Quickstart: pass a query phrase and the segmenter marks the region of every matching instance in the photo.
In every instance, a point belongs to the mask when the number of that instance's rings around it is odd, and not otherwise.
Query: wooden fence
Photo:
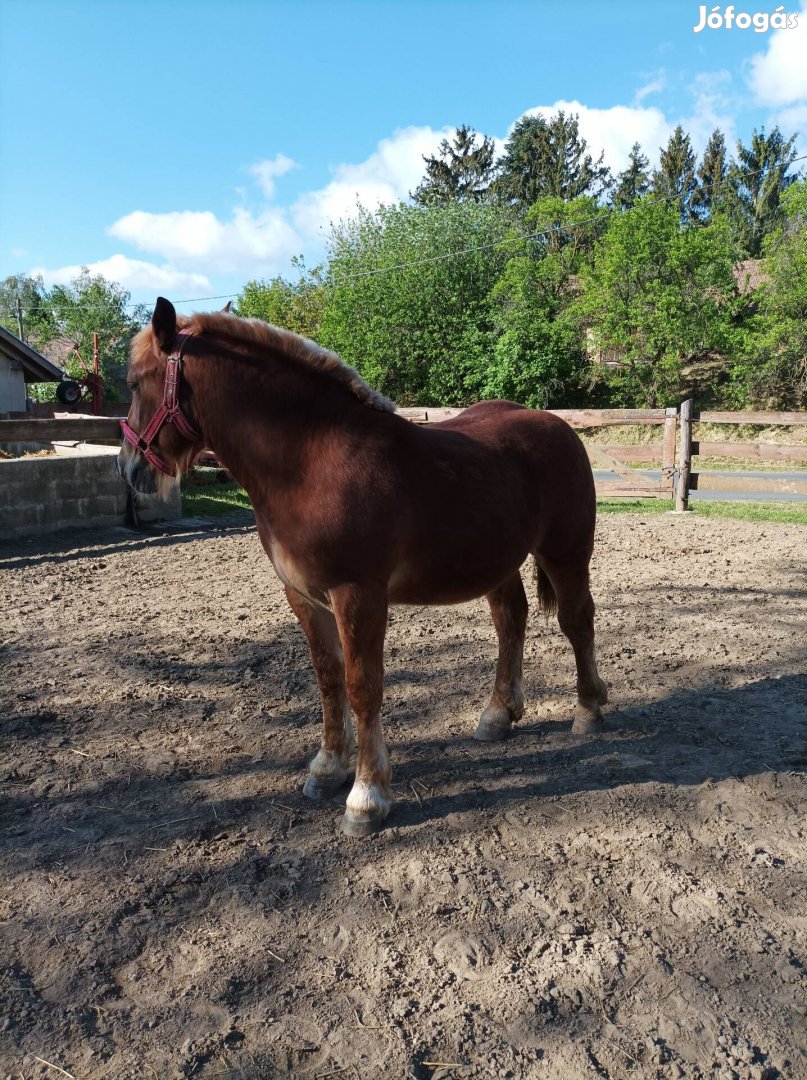
[[[635,498],[640,497],[675,498],[677,510],[687,510],[690,490],[758,492],[762,495],[807,494],[807,477],[737,477],[714,471],[692,471],[692,458],[701,455],[755,459],[761,461],[807,461],[807,445],[764,444],[754,441],[694,441],[693,424],[700,423],[742,425],[807,425],[806,412],[731,412],[709,411],[694,413],[692,400],[683,402],[680,408],[617,410],[607,409],[551,410],[577,429],[593,429],[605,426],[646,425],[660,428],[660,439],[638,446],[585,444],[593,467],[616,475],[617,480],[597,483],[599,497]],[[0,420],[0,443],[51,443],[55,441],[115,442],[121,437],[118,418],[70,416],[52,419],[26,419]],[[460,415],[462,408],[400,408],[399,415],[416,424],[436,423]],[[630,467],[629,462],[661,462],[661,480],[655,480]]]
[[[658,426],[662,428],[661,440],[638,447],[586,443],[586,449],[593,467],[616,475],[617,481],[603,481],[596,484],[597,494],[601,497],[673,499],[675,488],[675,465],[677,422],[677,410],[673,408],[660,409],[632,409],[618,410],[606,409],[550,410],[577,430],[611,426],[638,425]],[[435,423],[458,415],[462,410],[458,408],[402,408],[397,412],[412,422],[422,424]],[[627,465],[629,461],[661,461],[661,480],[653,480]]]
[[[779,495],[786,494],[807,495],[807,478],[734,476],[716,471],[692,471],[692,457],[712,456],[775,461],[788,460],[807,461],[807,445],[762,444],[755,441],[702,441],[693,439],[693,424],[788,426],[807,425],[807,412],[740,411],[736,412],[714,411],[694,412],[692,399],[682,403],[680,413],[680,436],[679,465],[676,489],[676,510],[683,511],[688,509],[690,491],[717,491]]]

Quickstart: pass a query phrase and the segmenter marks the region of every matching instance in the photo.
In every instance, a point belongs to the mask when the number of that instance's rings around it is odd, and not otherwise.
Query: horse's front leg
[[[336,620],[331,612],[313,603],[287,586],[286,593],[290,605],[307,635],[321,697],[323,717],[323,732],[320,750],[310,764],[309,776],[304,787],[304,794],[310,798],[320,800],[332,797],[344,783],[348,775],[354,742],[352,717],[345,687],[344,660]]]
[[[387,618],[387,596],[385,587],[341,586],[330,593],[345,659],[345,674],[348,696],[356,717],[357,753],[354,784],[348,796],[341,828],[348,836],[362,837],[379,830],[389,812],[391,800],[389,759],[381,727],[380,714],[383,696],[383,655]]]

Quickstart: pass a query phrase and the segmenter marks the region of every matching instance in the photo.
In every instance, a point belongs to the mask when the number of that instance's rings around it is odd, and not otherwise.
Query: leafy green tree
[[[483,389],[483,396],[509,398],[536,408],[568,403],[585,376],[585,350],[575,309],[576,275],[591,254],[598,235],[603,231],[608,212],[592,198],[581,197],[568,203],[558,198],[541,199],[526,213],[526,223],[534,232],[534,240],[522,241],[512,254],[491,295],[495,336],[493,357]]]
[[[696,158],[688,135],[679,124],[671,135],[666,147],[661,148],[659,165],[653,174],[653,192],[655,197],[663,200],[677,209],[682,222],[688,222],[692,211],[691,202],[697,187],[696,168]]]
[[[525,212],[540,198],[551,196],[569,200],[585,195],[599,197],[610,185],[610,172],[603,162],[603,154],[595,161],[589,152],[586,140],[579,135],[578,115],[567,115],[561,111],[548,119],[539,114],[521,117],[505,145],[505,151],[498,163],[500,174],[495,185],[496,195],[503,201]]]
[[[41,277],[32,277],[24,275],[13,275],[6,278],[0,285],[0,324],[16,335],[20,336],[20,321],[22,321],[22,338],[26,343],[39,350],[55,336],[55,326],[49,302],[49,296]]]
[[[130,293],[116,283],[108,281],[101,275],[91,275],[85,267],[80,273],[69,285],[55,285],[49,293],[49,305],[53,322],[53,336],[50,341],[56,340],[69,346],[70,351],[64,366],[69,374],[76,376],[83,374],[85,368],[92,370],[93,346],[93,334],[98,333],[100,373],[106,384],[107,396],[119,390],[128,362],[128,352],[130,340],[148,319],[151,314],[143,304],[131,310]]]
[[[504,207],[469,202],[427,207],[404,205],[384,207],[372,212],[360,208],[357,217],[333,226],[329,242],[330,259],[320,339],[361,371],[372,385],[401,404],[464,405],[480,398],[489,365],[492,327],[488,296],[507,260],[507,251],[500,246],[512,225],[512,214]]]
[[[324,287],[321,265],[307,271],[302,257],[295,257],[291,262],[298,272],[298,281],[289,281],[279,275],[268,281],[249,281],[243,288],[235,304],[234,311],[239,316],[257,318],[300,334],[313,340],[318,340],[324,300]]]
[[[754,130],[750,146],[746,147],[738,140],[736,156],[730,163],[727,180],[727,208],[742,249],[750,256],[756,258],[761,254],[765,237],[782,225],[784,215],[781,205],[783,195],[797,177],[790,169],[796,157],[795,134],[786,140],[777,125],[766,137],[764,130]]]
[[[486,136],[481,136],[468,126],[457,127],[452,143],[445,139],[441,142],[437,157],[424,157],[427,175],[412,195],[415,202],[421,205],[444,205],[453,201],[483,202],[488,198],[490,186],[496,171],[494,141]]]
[[[631,212],[612,217],[609,229],[595,251],[593,264],[581,268],[582,293],[579,310],[590,330],[593,346],[600,354],[607,353],[620,364],[614,371],[595,364],[595,375],[610,385],[617,401],[625,405],[658,406],[668,404],[677,396],[683,362],[707,350],[727,351],[735,335],[733,319],[737,301],[737,288],[733,273],[735,250],[726,221],[717,215],[706,227],[681,227],[679,208],[648,195],[637,203]]]
[[[617,175],[614,191],[612,195],[612,205],[618,210],[626,210],[631,208],[637,200],[647,193],[650,187],[649,160],[641,151],[640,144],[636,141],[631,148],[628,167]]]
[[[791,185],[781,199],[782,224],[765,239],[763,247],[764,279],[754,297],[759,307],[748,325],[742,359],[734,366],[733,373],[737,404],[759,403],[767,408],[807,408],[807,180],[800,180]]]
[[[720,129],[715,129],[708,142],[697,175],[697,185],[692,195],[691,202],[692,209],[701,219],[706,219],[723,206],[727,171],[725,139]]]

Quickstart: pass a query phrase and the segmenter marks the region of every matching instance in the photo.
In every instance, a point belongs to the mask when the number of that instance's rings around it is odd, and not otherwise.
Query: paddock
[[[387,830],[361,842],[337,835],[339,804],[314,805],[300,791],[320,734],[318,695],[305,640],[249,522],[145,536],[119,530],[69,532],[0,544],[2,659],[0,784],[0,1075],[26,1078],[305,1077],[711,1078],[753,1080],[805,1076],[805,674],[804,530],[798,526],[670,515],[601,516],[592,569],[601,671],[611,690],[604,735],[571,736],[574,695],[573,653],[556,625],[531,609],[525,659],[525,715],[512,740],[490,746],[470,737],[492,686],[496,639],[485,602],[446,609],[393,609],[387,641],[384,722],[393,762],[394,807]]]

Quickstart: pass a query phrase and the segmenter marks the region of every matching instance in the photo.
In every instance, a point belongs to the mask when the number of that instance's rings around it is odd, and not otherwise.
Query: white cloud
[[[759,102],[771,106],[780,106],[792,104],[807,98],[807,0],[803,0],[796,27],[774,31],[771,35],[765,52],[759,53],[752,58],[749,83]]]
[[[172,293],[194,291],[210,292],[212,288],[210,281],[204,274],[184,272],[170,267],[128,258],[120,253],[107,259],[87,264],[87,268],[92,275],[99,274],[131,291],[144,290]],[[76,278],[83,268],[80,264],[55,269],[35,268],[29,272],[33,276],[41,275],[46,285],[67,284]]]
[[[381,141],[374,152],[361,163],[342,163],[333,168],[331,181],[321,189],[305,193],[288,207],[267,204],[258,213],[238,206],[227,221],[208,211],[175,211],[157,214],[137,209],[112,223],[107,233],[151,255],[158,255],[180,269],[226,272],[258,276],[286,271],[290,257],[320,243],[330,224],[355,214],[357,201],[369,209],[403,200],[417,186],[424,173],[423,156],[435,153],[441,140],[452,133],[450,129],[436,131],[427,127],[409,127]],[[250,169],[270,198],[274,191],[274,178],[294,167],[292,160],[279,153],[276,158],[253,165]]]
[[[453,129],[434,130],[428,127],[409,127],[397,131],[389,138],[381,140],[373,154],[359,164],[342,163],[333,169],[333,180],[322,189],[302,195],[291,209],[292,218],[300,231],[310,237],[317,237],[332,223],[354,215],[357,202],[370,209],[404,200],[424,176],[424,155],[434,155],[441,141],[453,134]]]
[[[275,158],[259,162],[249,167],[248,171],[255,177],[265,197],[270,200],[275,194],[275,180],[298,166],[292,159],[282,153],[278,153]]]
[[[781,110],[774,115],[772,121],[779,126],[786,138],[792,133],[797,131],[796,152],[799,157],[807,156],[807,102]],[[803,170],[805,166],[805,161],[798,161],[794,168]]]
[[[664,72],[660,71],[658,76],[638,89],[634,95],[633,106],[640,106],[644,98],[652,94],[658,93],[664,89]]]
[[[286,264],[289,258],[299,251],[300,240],[282,209],[270,207],[257,214],[239,206],[228,221],[221,221],[210,211],[178,211],[165,213],[133,212],[116,221],[108,230],[109,234],[130,243],[140,250],[160,255],[181,267],[213,267],[220,272],[270,272]]]
[[[603,109],[588,107],[577,101],[560,100],[551,105],[532,107],[523,115],[554,115],[561,111],[567,114],[577,114],[580,134],[588,144],[589,151],[596,160],[602,150],[605,164],[615,173],[626,167],[632,145],[636,142],[640,143],[645,154],[654,162],[659,147],[665,145],[673,128],[660,109],[652,107],[618,105]]]
[[[734,136],[734,117],[738,108],[738,102],[732,91],[732,77],[729,71],[721,70],[713,73],[701,73],[692,80],[691,89],[695,97],[692,115],[681,120],[682,127],[690,135],[694,149],[702,154],[711,135],[717,127],[724,133],[727,149],[732,147]]]

